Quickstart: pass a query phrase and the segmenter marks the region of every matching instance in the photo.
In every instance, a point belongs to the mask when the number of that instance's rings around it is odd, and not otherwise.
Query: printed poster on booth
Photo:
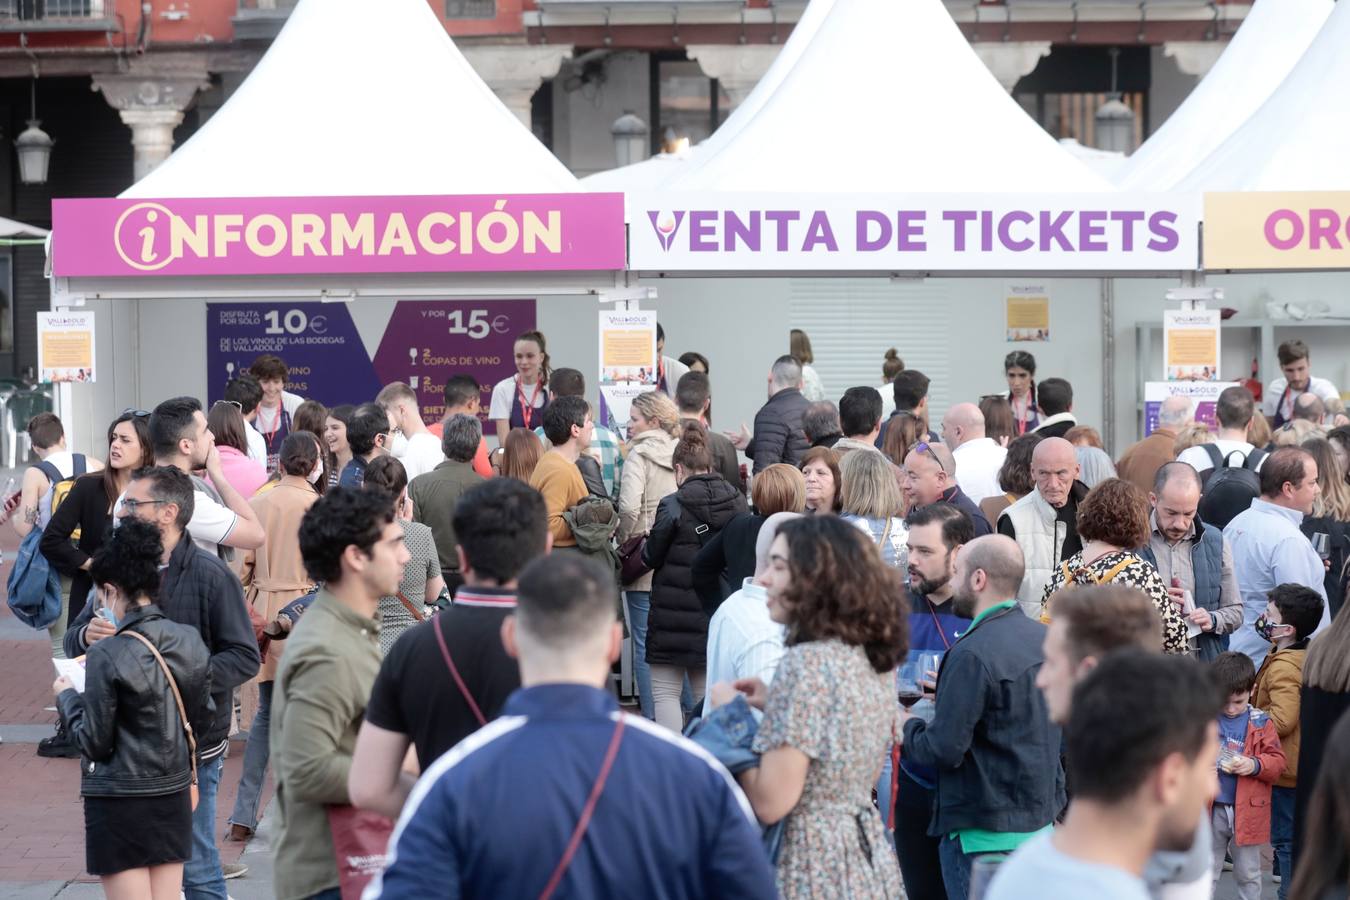
[[[91,311],[70,312],[66,311],[50,312],[37,312],[39,381],[45,383],[93,383],[96,379],[94,324],[95,314]]]
[[[1217,381],[1220,357],[1220,310],[1168,310],[1164,312],[1165,379],[1169,381]]]
[[[625,431],[629,421],[632,401],[640,394],[654,390],[658,380],[656,344],[657,313],[653,310],[601,310],[599,314],[600,388],[603,410],[602,417],[611,427]]]
[[[1048,287],[1045,283],[1009,283],[1005,287],[1006,317],[1006,342],[1021,342],[1026,341],[1045,342],[1050,340],[1050,297]]]

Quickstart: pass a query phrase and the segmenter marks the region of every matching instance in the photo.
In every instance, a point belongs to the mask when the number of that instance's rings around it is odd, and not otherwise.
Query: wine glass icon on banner
[[[232,380],[234,376],[234,373],[236,366],[234,362],[230,361],[231,362],[227,362],[225,367],[227,372],[227,380]]]
[[[416,366],[417,360],[417,347],[410,347],[409,350],[410,366]],[[417,375],[409,375],[409,384],[412,389],[417,390],[419,379]]]

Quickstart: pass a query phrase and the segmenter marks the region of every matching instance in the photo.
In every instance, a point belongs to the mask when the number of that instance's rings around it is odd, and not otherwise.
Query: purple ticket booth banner
[[[283,358],[289,370],[286,390],[329,406],[373,400],[381,386],[361,338],[345,304],[312,302],[208,303],[207,307],[207,336],[208,396],[213,400],[221,398],[227,381],[246,371],[259,355],[273,354]]]
[[[444,384],[451,375],[470,375],[480,387],[481,419],[486,423],[492,389],[497,382],[516,374],[513,353],[515,337],[536,327],[535,299],[495,299],[491,300],[398,301],[372,363],[381,384],[404,381],[417,392],[423,420],[429,425],[441,422],[444,415]]]
[[[1223,390],[1237,385],[1232,382],[1173,381],[1169,382],[1145,382],[1145,411],[1144,436],[1148,435],[1157,429],[1160,410],[1164,401],[1173,396],[1185,397],[1191,400],[1193,417],[1196,422],[1208,425],[1213,431],[1217,431],[1216,403]]]
[[[618,270],[624,268],[626,248],[623,194],[572,194],[174,199],[73,199],[53,201],[52,273],[59,277],[297,275]]]

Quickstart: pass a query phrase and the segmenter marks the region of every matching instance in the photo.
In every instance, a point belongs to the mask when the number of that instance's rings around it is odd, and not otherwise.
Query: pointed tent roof
[[[1345,110],[1345,86],[1350,80],[1350,2],[1339,2],[1298,64],[1276,90],[1249,119],[1175,186],[1178,191],[1251,191],[1350,190],[1350,119]]]
[[[164,163],[125,192],[123,197],[393,195],[505,192],[562,192],[578,190],[575,178],[489,90],[455,46],[425,0],[300,0],[280,34],[250,75],[217,113]]]
[[[1274,92],[1307,50],[1333,8],[1332,0],[1257,0],[1221,57],[1185,101],[1149,139],[1119,169],[1114,180],[1125,190],[1169,190],[1246,121]]]
[[[838,0],[769,101],[720,152],[707,155],[695,171],[684,173],[668,186],[673,189],[743,191],[791,189],[810,192],[941,191],[1110,191],[1115,188],[1069,155],[1009,97],[960,32],[940,0]]]
[[[710,137],[680,154],[661,154],[638,163],[594,174],[582,179],[583,186],[590,191],[633,191],[659,188],[675,178],[682,177],[698,169],[702,162],[729,144],[766,104],[798,60],[835,4],[835,0],[810,0],[782,49],[747,97],[731,113],[728,118]]]

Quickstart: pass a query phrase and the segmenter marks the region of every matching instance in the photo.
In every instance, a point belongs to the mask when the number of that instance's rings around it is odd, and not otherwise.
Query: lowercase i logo
[[[669,251],[685,216],[685,211],[675,211],[668,214],[658,210],[656,211],[648,211],[649,220],[664,251]]]

